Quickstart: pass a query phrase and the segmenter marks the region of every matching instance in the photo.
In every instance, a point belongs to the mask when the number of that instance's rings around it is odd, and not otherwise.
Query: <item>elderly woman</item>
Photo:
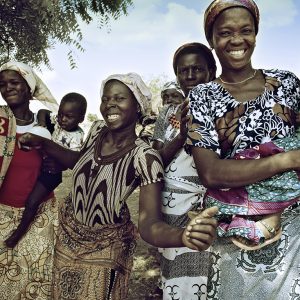
[[[178,247],[185,246],[201,250],[208,248],[214,238],[216,221],[211,217],[216,213],[215,207],[206,211],[199,218],[200,223],[192,226],[196,231],[187,236],[184,229],[172,227],[161,221],[160,195],[163,177],[163,168],[161,160],[157,152],[135,135],[135,124],[147,111],[151,95],[140,76],[134,73],[112,75],[103,81],[101,88],[101,101],[100,110],[106,124],[95,121],[80,153],[70,151],[59,146],[53,142],[31,134],[24,135],[20,140],[22,146],[40,147],[49,154],[60,160],[67,167],[73,168],[72,192],[60,212],[60,223],[55,255],[53,293],[53,299],[109,299],[120,300],[126,299],[136,236],[136,231],[130,217],[126,202],[128,197],[136,187],[140,186],[139,219],[139,231],[144,240],[156,246],[167,247]]]
[[[300,92],[299,87],[299,80],[292,72],[276,70],[253,69],[251,59],[255,46],[259,25],[259,11],[253,0],[218,0],[212,2],[205,12],[205,33],[210,46],[214,49],[222,67],[221,75],[211,83],[198,85],[190,94],[190,103],[192,118],[187,141],[194,158],[199,176],[207,188],[220,189],[235,188],[255,183],[286,171],[300,170],[300,150],[283,152],[263,158],[252,160],[237,160],[232,158],[246,149],[260,145],[266,140],[275,141],[284,137],[293,137],[295,130],[295,116],[299,109]],[[212,248],[215,253],[209,285],[209,296],[218,299],[286,299],[288,294],[292,298],[299,298],[299,258],[298,254],[299,244],[298,234],[300,221],[299,209],[296,205],[283,213],[282,220],[283,233],[278,241],[257,251],[243,251],[226,239],[218,239]],[[275,229],[280,222],[280,215],[275,214],[264,216],[256,216],[253,221],[263,220],[268,225],[262,230],[271,237],[268,226]],[[281,81],[281,85],[273,90],[265,89],[266,75],[277,78]]]
[[[31,130],[37,122],[37,117],[29,108],[30,99],[36,98],[51,109],[57,105],[55,100],[46,86],[30,67],[20,62],[7,62],[0,67],[0,90],[2,98],[8,104],[0,106],[0,142],[1,146],[0,153],[0,218],[1,222],[0,239],[0,260],[1,264],[0,281],[0,299],[50,299],[51,289],[53,256],[57,225],[57,208],[54,196],[51,192],[60,182],[41,172],[42,156],[38,151],[25,152],[18,149],[16,141],[24,133]],[[20,222],[22,216],[26,217],[31,214],[33,210],[37,210],[37,206],[32,203],[33,198],[41,204],[36,217],[23,238],[17,243],[20,238],[15,238],[14,233]]]

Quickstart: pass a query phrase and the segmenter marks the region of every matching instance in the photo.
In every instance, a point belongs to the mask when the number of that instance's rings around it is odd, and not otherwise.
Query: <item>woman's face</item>
[[[247,66],[251,65],[251,57],[255,47],[256,38],[254,20],[250,12],[246,8],[234,7],[236,8],[231,8],[224,11],[218,16],[213,26],[212,37],[210,44],[213,47],[223,69],[241,69]]]
[[[0,72],[0,90],[2,97],[5,101],[7,105],[13,108],[20,106],[24,104],[28,104],[31,98],[30,89],[27,83],[24,79],[18,72],[11,70],[7,70]]]
[[[211,75],[206,62],[205,58],[202,54],[186,53],[188,54],[183,54],[178,58],[177,69],[177,80],[181,88],[186,96],[188,95],[189,91],[197,85],[201,83],[205,83],[210,81]]]
[[[101,101],[100,111],[108,127],[113,130],[126,128],[132,126],[134,128],[138,118],[138,104],[132,92],[126,85],[121,82],[117,80],[111,80],[105,84]]]
[[[163,105],[172,104],[176,105],[181,104],[184,100],[184,98],[182,94],[175,89],[166,89],[162,94]]]

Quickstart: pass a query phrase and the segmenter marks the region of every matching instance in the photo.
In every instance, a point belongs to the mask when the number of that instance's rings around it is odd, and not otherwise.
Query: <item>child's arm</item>
[[[59,178],[61,178],[61,173],[56,174],[45,174],[43,179],[43,175],[41,175],[35,186],[29,196],[26,202],[25,207],[20,223],[16,229],[11,235],[8,239],[6,239],[5,243],[7,247],[12,248],[16,246],[21,239],[26,233],[28,229],[33,221],[37,213],[38,209],[40,205],[53,189],[58,186],[61,181]],[[43,180],[40,181],[41,176]],[[44,184],[46,181],[46,185]]]
[[[37,117],[38,125],[45,127],[47,127],[47,126],[49,122],[51,111],[44,109],[40,109],[37,114]]]

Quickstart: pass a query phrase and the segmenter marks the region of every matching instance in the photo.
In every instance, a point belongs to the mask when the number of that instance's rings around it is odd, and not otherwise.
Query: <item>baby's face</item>
[[[167,89],[162,93],[162,97],[163,105],[170,104],[176,105],[181,104],[184,100],[184,98],[182,94],[175,89]]]
[[[78,106],[78,104],[70,102],[60,103],[58,114],[57,116],[59,125],[65,130],[68,131],[72,131],[77,129],[79,123],[83,122],[83,117],[81,112]]]

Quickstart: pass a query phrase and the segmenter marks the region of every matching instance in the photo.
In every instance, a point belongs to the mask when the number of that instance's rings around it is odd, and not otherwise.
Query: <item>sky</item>
[[[201,42],[207,45],[203,28],[203,14],[211,0],[133,0],[133,5],[129,10],[128,14],[115,21],[111,21],[109,27],[99,29],[96,22],[81,27],[83,34],[82,46],[86,48],[84,52],[76,52],[75,59],[78,68],[71,70],[67,57],[68,48],[60,44],[48,52],[52,70],[43,67],[40,75],[58,101],[68,92],[77,92],[82,94],[88,99],[88,113],[96,114],[100,117],[99,107],[100,103],[99,91],[102,80],[114,73],[120,73],[137,72],[146,81],[159,76],[163,76],[170,80],[175,78],[172,67],[173,54],[180,45],[189,42]],[[256,2],[260,10],[261,20],[256,44],[256,48],[252,58],[252,64],[254,68],[274,68],[290,70],[300,77],[300,41],[299,37],[300,23],[300,0],[257,0]]]

